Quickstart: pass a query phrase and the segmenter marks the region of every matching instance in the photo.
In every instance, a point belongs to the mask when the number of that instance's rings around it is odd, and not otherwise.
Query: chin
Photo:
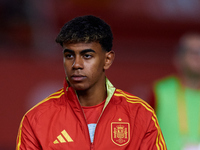
[[[73,86],[74,90],[79,91],[83,91],[87,89],[85,86],[75,85]]]

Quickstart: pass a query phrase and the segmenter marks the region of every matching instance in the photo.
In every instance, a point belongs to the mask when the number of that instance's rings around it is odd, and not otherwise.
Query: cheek
[[[66,75],[67,75],[67,70],[65,64],[64,66],[64,70]]]
[[[102,71],[104,66],[102,65],[104,64],[100,63],[100,61],[95,61],[91,62],[85,64],[85,69],[87,69],[89,73],[90,72],[91,74],[95,74],[98,73]]]
[[[91,79],[95,79],[99,77],[98,76],[101,74],[102,68],[102,67],[99,63],[95,62],[97,63],[93,62],[89,62],[91,63],[85,63],[84,68],[85,66],[85,74],[86,72],[88,77],[89,75]]]
[[[91,77],[95,80],[97,80],[102,77],[104,71],[103,70],[103,66],[100,64],[96,65],[95,67],[91,68],[90,74],[91,72]]]
[[[69,66],[65,63],[63,64],[65,73],[67,76],[69,72]]]

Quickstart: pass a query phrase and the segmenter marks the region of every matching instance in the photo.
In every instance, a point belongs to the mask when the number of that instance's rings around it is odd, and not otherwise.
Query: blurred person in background
[[[87,150],[91,149],[100,150],[113,150],[111,149],[120,150],[128,149],[141,150],[166,150],[166,146],[154,111],[146,102],[135,96],[119,89],[116,89],[106,77],[105,72],[111,65],[114,59],[114,52],[112,49],[113,36],[109,25],[99,18],[92,16],[84,16],[73,19],[64,25],[55,41],[63,47],[63,60],[66,76],[64,87],[51,95],[42,101],[26,113],[21,122],[19,129],[16,149],[20,150],[35,149],[33,150],[52,149],[69,149],[78,150],[76,149]]]
[[[200,33],[187,33],[180,39],[176,54],[174,58],[174,63],[177,70],[177,74],[175,75],[169,76],[163,79],[156,81],[154,85],[154,98],[152,98],[150,104],[155,108],[159,123],[161,128],[163,132],[163,135],[166,141],[166,144],[169,150],[200,150]]]

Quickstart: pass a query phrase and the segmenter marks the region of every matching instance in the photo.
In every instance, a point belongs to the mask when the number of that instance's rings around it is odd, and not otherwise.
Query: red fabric
[[[91,143],[87,125],[81,106],[73,89],[66,84],[64,88],[51,95],[35,107],[26,113],[22,120],[19,130],[16,150],[51,150],[49,149],[57,150],[68,149],[75,150],[79,149],[84,150],[94,149],[95,150],[113,149],[118,150],[158,150],[166,150],[166,146],[156,118],[155,113],[151,107],[145,102],[135,96],[118,89],[116,90],[103,112],[97,124],[95,131],[94,140],[92,144]]]
[[[87,122],[87,124],[96,123],[97,123],[98,119],[100,116],[105,103],[105,99],[103,102],[99,104],[94,106],[86,107],[82,106],[82,108],[84,112]]]

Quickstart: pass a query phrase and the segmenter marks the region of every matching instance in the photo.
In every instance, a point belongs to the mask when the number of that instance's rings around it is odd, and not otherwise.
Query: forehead
[[[63,49],[68,49],[74,51],[83,51],[81,50],[91,49],[97,52],[100,51],[102,51],[102,47],[101,47],[100,43],[96,42],[92,42],[88,43],[81,42],[79,43],[64,43],[63,45]]]

